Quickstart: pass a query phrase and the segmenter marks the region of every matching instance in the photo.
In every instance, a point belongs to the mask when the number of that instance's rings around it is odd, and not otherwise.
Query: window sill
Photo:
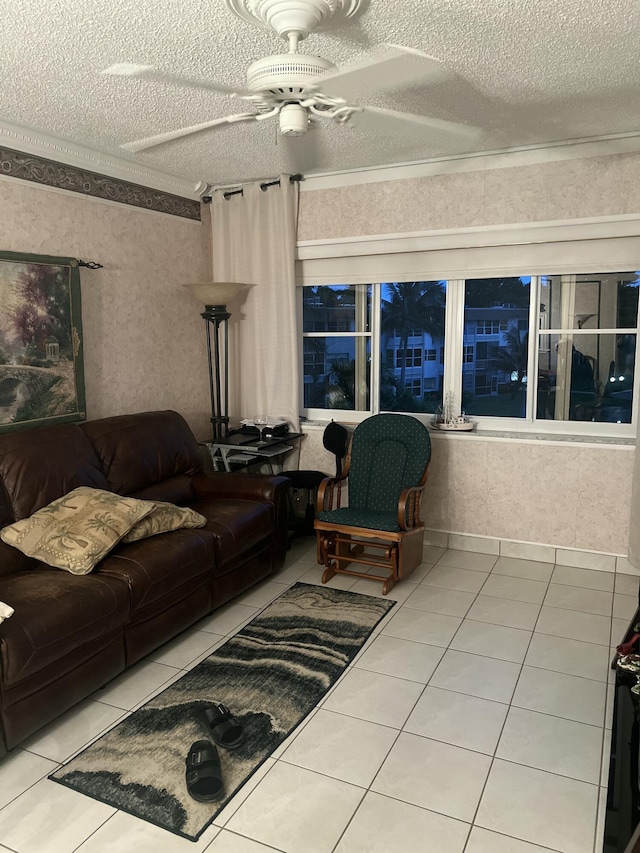
[[[444,439],[469,440],[480,439],[492,441],[514,441],[534,443],[544,442],[553,443],[578,443],[582,445],[601,445],[635,448],[636,439],[629,437],[598,436],[582,434],[552,434],[546,433],[483,429],[476,429],[467,432],[443,431],[429,427],[431,436],[436,436],[439,440]]]

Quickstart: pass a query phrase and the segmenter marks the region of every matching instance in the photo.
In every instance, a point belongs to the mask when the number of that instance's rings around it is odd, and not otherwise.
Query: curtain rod
[[[274,179],[276,180],[263,182],[259,186],[261,191],[265,192],[270,186],[280,186],[280,179]],[[226,201],[231,197],[239,194],[243,196],[243,187],[238,188],[240,189],[224,191],[223,197]],[[305,179],[303,174],[297,174],[289,176],[289,182],[292,183],[299,182]],[[212,195],[206,195],[201,198],[203,203],[211,203],[212,199]]]

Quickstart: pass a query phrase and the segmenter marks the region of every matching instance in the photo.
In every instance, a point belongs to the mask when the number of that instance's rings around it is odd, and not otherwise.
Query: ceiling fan
[[[338,123],[352,123],[372,133],[401,132],[409,126],[468,137],[477,136],[478,129],[459,123],[356,103],[361,97],[409,85],[444,80],[450,75],[438,61],[417,50],[391,45],[378,50],[364,63],[340,69],[327,59],[298,52],[299,45],[313,31],[336,26],[341,21],[354,17],[368,0],[222,0],[231,11],[249,23],[273,30],[288,43],[288,53],[268,56],[253,62],[247,70],[247,89],[236,89],[220,84],[163,73],[149,66],[126,63],[113,65],[102,72],[109,75],[132,76],[224,93],[247,102],[255,111],[236,114],[122,144],[122,148],[130,152],[140,152],[203,131],[235,123],[261,121],[277,117],[281,133],[289,138],[304,134],[313,120],[331,120]]]

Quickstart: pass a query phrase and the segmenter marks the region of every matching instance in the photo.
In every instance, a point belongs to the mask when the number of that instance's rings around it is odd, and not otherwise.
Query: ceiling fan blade
[[[254,114],[239,114],[229,116],[173,131],[170,131],[146,138],[123,144],[121,148],[130,152],[137,152],[147,150],[162,144],[222,125],[245,121],[258,120],[258,115]]]
[[[118,63],[105,69],[100,73],[111,76],[121,76],[143,78],[165,83],[217,92],[239,97],[255,96],[255,92],[233,88],[220,84],[193,78],[188,78],[159,71],[152,66],[140,65],[132,63]]]
[[[324,76],[316,82],[315,89],[321,93],[333,97],[341,98],[350,103],[356,102],[365,96],[420,82],[434,83],[452,76],[437,60],[417,50],[391,45],[391,49],[375,54],[365,62],[342,69]]]
[[[429,131],[466,137],[470,139],[477,138],[481,132],[479,128],[463,124],[411,113],[407,113],[374,107],[357,107],[349,119],[349,123],[353,123],[357,127],[371,133],[401,133],[408,130],[410,125],[415,129],[420,126]]]

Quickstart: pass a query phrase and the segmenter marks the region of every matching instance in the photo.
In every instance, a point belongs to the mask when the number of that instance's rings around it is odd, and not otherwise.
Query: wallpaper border
[[[200,202],[111,177],[70,165],[61,163],[35,155],[22,152],[0,145],[0,175],[36,183],[115,202],[198,221],[201,219]]]

